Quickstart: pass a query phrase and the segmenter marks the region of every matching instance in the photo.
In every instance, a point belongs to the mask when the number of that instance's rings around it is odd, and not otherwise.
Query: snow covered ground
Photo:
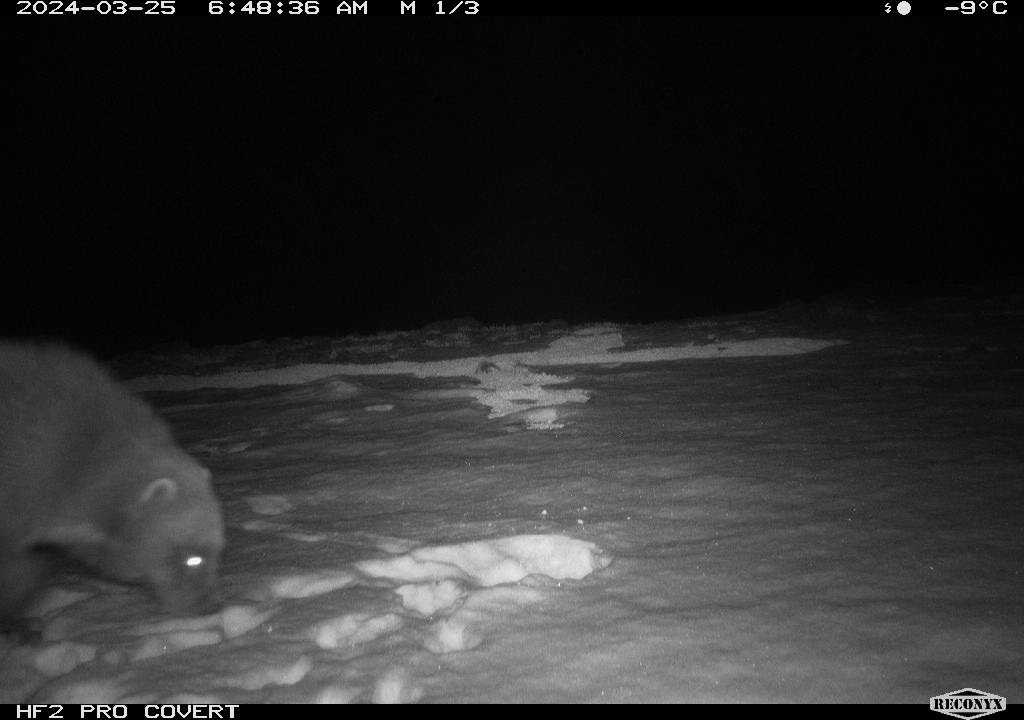
[[[213,469],[228,528],[221,613],[203,618],[162,617],[142,590],[68,573],[36,606],[44,638],[33,645],[0,644],[0,701],[143,702],[897,701],[923,703],[934,695],[969,686],[1021,701],[1024,683],[1024,300],[966,292],[962,297],[882,304],[844,298],[747,315],[647,326],[541,324],[500,328],[459,321],[373,337],[311,338],[122,359],[115,367],[160,407],[190,451]]]

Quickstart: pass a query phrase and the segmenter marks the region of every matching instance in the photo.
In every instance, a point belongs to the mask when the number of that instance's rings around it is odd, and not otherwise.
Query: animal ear
[[[179,485],[173,478],[164,477],[152,481],[146,486],[140,494],[138,500],[140,504],[159,503],[164,503],[173,501],[177,497],[179,490]]]

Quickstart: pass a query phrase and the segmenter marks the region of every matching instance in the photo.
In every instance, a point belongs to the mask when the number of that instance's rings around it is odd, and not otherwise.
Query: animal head
[[[223,526],[218,504],[209,488],[209,471],[197,466],[198,477],[162,476],[149,482],[138,495],[129,511],[118,549],[126,574],[142,581],[149,586],[166,609],[177,614],[199,614],[215,611],[220,604],[216,594],[219,558],[224,545]]]
[[[90,518],[56,524],[38,541],[40,545],[61,548],[104,574],[120,580],[147,585],[167,611],[177,614],[205,614],[218,610],[217,583],[219,558],[224,546],[224,533],[220,509],[209,482],[210,472],[183,453],[171,463],[158,463],[150,467],[146,476],[133,482],[121,481],[111,484],[119,491],[102,494],[99,498],[106,511],[105,518],[95,522]]]

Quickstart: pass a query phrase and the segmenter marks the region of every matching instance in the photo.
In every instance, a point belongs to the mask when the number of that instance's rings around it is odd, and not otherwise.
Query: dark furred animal
[[[143,401],[118,383],[90,357],[62,346],[0,341],[0,619],[12,620],[46,583],[52,548],[67,552],[108,577],[148,585],[166,609],[179,614],[215,611],[217,564],[224,542],[222,515],[211,487],[209,471],[178,446],[165,422]]]

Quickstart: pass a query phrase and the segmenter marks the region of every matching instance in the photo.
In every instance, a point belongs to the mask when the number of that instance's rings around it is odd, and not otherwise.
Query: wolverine
[[[207,469],[178,446],[167,424],[139,397],[133,394],[88,355],[58,344],[0,341],[0,621],[13,621],[48,583],[54,556],[65,553],[105,577],[148,586],[165,609],[176,614],[201,614],[215,611],[219,605],[216,588],[219,557],[224,545],[223,521]]]

